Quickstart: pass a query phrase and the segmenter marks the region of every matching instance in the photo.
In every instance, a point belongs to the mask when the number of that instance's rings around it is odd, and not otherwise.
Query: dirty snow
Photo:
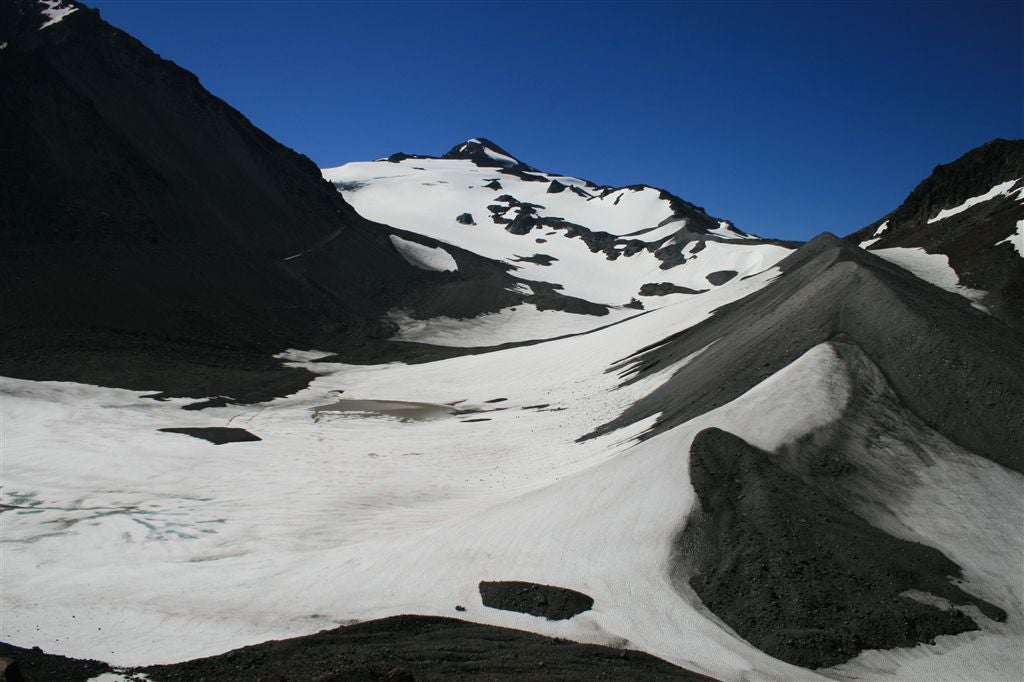
[[[457,271],[458,267],[454,258],[442,248],[423,245],[391,234],[390,239],[395,247],[407,262],[422,269],[433,271]]]

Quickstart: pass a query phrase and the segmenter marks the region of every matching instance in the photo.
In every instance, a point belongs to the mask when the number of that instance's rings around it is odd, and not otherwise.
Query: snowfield
[[[692,296],[583,336],[419,365],[355,366],[311,363],[316,353],[294,351],[289,358],[322,374],[306,391],[265,404],[182,411],[187,400],[152,401],[135,392],[76,384],[2,379],[3,451],[3,640],[74,656],[103,658],[117,665],[172,662],[360,620],[405,613],[455,615],[475,621],[594,643],[630,646],[723,680],[828,679],[769,657],[743,641],[670,580],[668,565],[673,543],[695,500],[686,457],[691,441],[702,428],[720,426],[769,451],[843,417],[853,380],[828,344],[820,345],[737,399],[652,439],[636,441],[651,421],[580,443],[578,439],[660,385],[680,364],[623,387],[612,365],[640,348],[700,322],[726,301],[758,290],[779,274],[773,269],[700,296]],[[1014,679],[1020,670],[1012,647],[1024,632],[1020,530],[985,511],[1019,504],[1024,495],[1023,477],[958,449],[931,432],[896,418],[934,459],[928,479],[909,493],[891,533],[933,541],[963,565],[968,583],[1009,609],[1008,623],[912,649],[865,653],[834,671],[839,677],[865,679],[967,679],[983,660],[987,679]],[[560,622],[483,607],[477,587],[481,580],[526,580],[579,590],[595,599],[593,610]],[[451,404],[477,412],[424,420],[313,411],[336,400],[340,390],[346,398]],[[262,441],[220,445],[157,428],[199,426],[245,427]],[[878,444],[877,457],[905,446],[896,438]]]
[[[793,250],[759,241],[736,230],[725,220],[710,232],[711,240],[692,241],[685,220],[677,219],[668,200],[655,188],[601,188],[578,178],[534,172],[525,174],[540,181],[529,181],[467,160],[410,158],[397,162],[356,162],[323,171],[324,177],[334,183],[360,214],[382,223],[437,239],[514,266],[517,278],[559,284],[564,294],[611,306],[623,305],[638,295],[642,284],[667,282],[699,292],[714,287],[707,276],[719,272],[734,272],[737,279],[767,270]],[[509,204],[497,200],[507,194],[522,203],[533,204],[540,218],[559,218],[594,231],[676,249],[686,255],[686,262],[666,270],[652,252],[623,253],[613,260],[592,251],[580,237],[568,237],[563,229],[537,228],[525,235],[511,234],[494,217],[491,207],[508,208]],[[521,260],[538,254],[555,258],[552,266]],[[498,216],[512,220],[524,209],[515,206]],[[553,194],[547,191],[554,180],[569,188]],[[476,225],[460,224],[456,218],[468,212]],[[485,186],[496,179],[501,189]],[[668,294],[676,300],[685,294]]]

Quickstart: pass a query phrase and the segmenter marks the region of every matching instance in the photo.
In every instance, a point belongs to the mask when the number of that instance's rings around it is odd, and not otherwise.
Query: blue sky
[[[642,183],[663,187],[750,231],[778,238],[805,239],[826,230],[845,235],[893,209],[934,168],[995,137],[1024,138],[1024,5],[1020,2],[348,2],[289,0],[89,0],[112,23],[199,76],[203,84],[281,142],[311,157],[321,168],[400,152],[438,154],[469,137],[487,136],[530,165],[614,185]]]

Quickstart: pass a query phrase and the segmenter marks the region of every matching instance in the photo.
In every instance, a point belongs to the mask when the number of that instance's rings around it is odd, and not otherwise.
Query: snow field
[[[525,235],[513,235],[492,220],[488,207],[505,193],[520,201],[541,205],[538,215],[560,217],[593,230],[624,236],[649,229],[635,237],[650,243],[683,229],[684,220],[657,227],[673,216],[669,204],[655,189],[619,189],[605,196],[585,198],[567,190],[557,194],[547,194],[548,182],[530,182],[461,160],[409,159],[399,162],[358,162],[323,171],[325,178],[341,185],[343,194],[362,216],[400,228],[423,234],[518,267],[514,274],[520,278],[563,285],[562,293],[609,305],[626,304],[644,283],[666,281],[697,290],[710,288],[706,275],[719,270],[734,270],[744,277],[769,268],[791,252],[788,248],[765,244],[742,245],[744,237],[721,225],[716,234],[734,239],[727,245],[710,241],[684,265],[662,271],[660,261],[647,251],[609,261],[604,254],[591,252],[581,238],[567,238],[562,230],[536,229]],[[554,267],[515,261],[540,252],[558,259]],[[543,176],[586,189],[586,182],[567,176]],[[454,218],[468,211],[475,219],[477,226],[460,225]],[[503,184],[501,191],[484,187],[486,181],[496,178]],[[505,215],[511,219],[517,213],[515,208]]]
[[[715,307],[714,296],[703,296],[686,306],[674,306],[586,336],[424,365],[333,366],[305,392],[262,405],[182,412],[182,400],[155,402],[128,391],[54,382],[3,381],[4,503],[17,507],[4,515],[4,577],[3,638],[71,655],[99,657],[121,665],[183,660],[273,638],[304,634],[340,623],[401,613],[453,615],[456,603],[468,607],[463,617],[595,642],[631,642],[674,661],[739,670],[778,664],[745,645],[735,654],[735,637],[696,613],[671,587],[665,569],[667,547],[691,503],[685,452],[697,426],[630,447],[644,425],[580,444],[574,441],[662,382],[670,370],[622,389],[606,367],[638,347],[700,320]],[[560,623],[482,607],[476,585],[485,578],[534,580],[581,590],[598,600],[594,611]],[[339,415],[313,421],[310,412],[341,388],[347,397],[462,403],[458,407],[509,408],[464,416],[492,421],[464,423],[457,418],[418,422]],[[219,446],[156,428],[183,425],[245,427],[265,440]],[[742,283],[748,294],[772,277],[768,273]]]
[[[99,657],[120,665],[167,662],[211,654],[273,638],[306,634],[342,623],[405,613],[447,615],[587,642],[629,646],[724,680],[827,679],[770,658],[753,648],[670,583],[668,567],[674,541],[694,501],[686,457],[694,435],[711,425],[727,429],[763,449],[776,451],[807,433],[842,419],[852,395],[849,371],[827,343],[817,347],[734,401],[644,442],[634,440],[653,420],[580,444],[575,439],[616,415],[703,351],[634,384],[620,388],[618,373],[604,371],[635,350],[702,320],[732,292],[726,287],[583,336],[429,364],[361,366],[306,364],[325,375],[294,396],[259,405],[181,411],[184,400],[153,402],[128,391],[62,383],[3,380],[3,502],[18,508],[4,513],[3,639],[69,655]],[[918,442],[917,458],[933,458],[917,484],[905,488],[888,514],[890,533],[927,540],[964,566],[968,588],[1008,609],[1007,625],[906,650],[867,652],[829,674],[866,679],[930,679],[933,671],[967,680],[975,669],[1005,680],[1021,636],[1020,566],[1005,548],[1021,546],[1012,521],[998,505],[1024,500],[1021,477],[954,447],[893,411],[870,454],[882,460]],[[593,610],[559,622],[483,607],[476,587],[481,580],[526,580],[576,589],[596,599]],[[451,403],[491,411],[420,422],[340,414],[311,419],[313,408],[333,401],[340,389],[346,398]],[[184,425],[245,427],[265,440],[220,446],[155,428]],[[736,284],[737,295],[749,294],[775,277],[774,271]],[[299,350],[288,357],[305,364],[317,354]]]

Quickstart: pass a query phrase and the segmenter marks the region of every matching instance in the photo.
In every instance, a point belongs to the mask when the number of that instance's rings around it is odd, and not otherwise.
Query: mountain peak
[[[441,157],[445,159],[460,159],[474,161],[477,165],[499,167],[521,167],[526,166],[522,162],[493,142],[484,137],[475,137],[455,146]]]

